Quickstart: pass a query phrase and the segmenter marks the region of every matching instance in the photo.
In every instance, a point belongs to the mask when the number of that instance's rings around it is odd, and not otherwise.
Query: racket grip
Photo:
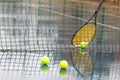
[[[98,13],[101,7],[105,0],[101,0],[100,4],[99,4],[97,9],[95,13],[96,15]]]

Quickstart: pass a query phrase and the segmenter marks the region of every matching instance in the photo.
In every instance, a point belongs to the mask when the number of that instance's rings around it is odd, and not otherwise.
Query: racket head
[[[81,42],[86,42],[88,44],[92,41],[96,33],[96,24],[92,22],[84,24],[81,28],[77,30],[75,34],[73,35],[72,40],[73,41],[71,41],[73,45],[77,45],[80,46]]]
[[[89,52],[85,52],[84,54],[81,53],[79,49],[81,48],[76,48],[76,50],[75,49],[73,54],[72,55],[73,60],[74,64],[74,65],[77,69],[78,71],[79,69],[80,75],[81,75],[85,77],[85,76],[89,76],[92,75],[94,66],[92,55],[91,56]]]

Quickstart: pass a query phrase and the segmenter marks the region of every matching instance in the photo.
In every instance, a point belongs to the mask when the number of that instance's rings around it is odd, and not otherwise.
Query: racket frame
[[[76,31],[71,40],[72,45],[78,47],[80,47],[80,45],[73,45],[73,40],[75,36],[77,33],[78,32],[86,25],[90,23],[91,23],[95,25],[95,33],[93,37],[87,44],[88,44],[92,41],[96,34],[96,25],[98,13],[100,10],[105,0],[101,0],[101,1],[98,6],[94,13],[88,21],[83,25],[81,26],[83,27],[81,27]],[[73,54],[72,52],[70,55],[72,64],[73,64],[73,66],[77,72],[77,73],[83,77],[85,77],[85,75],[81,73],[81,71],[77,68],[75,63],[74,62],[73,57],[72,53]],[[93,65],[92,70],[90,75],[94,75],[93,74],[94,70],[93,72],[94,66],[94,62],[93,57],[90,52],[89,54],[92,60]],[[94,22],[91,22],[91,21],[95,16]]]

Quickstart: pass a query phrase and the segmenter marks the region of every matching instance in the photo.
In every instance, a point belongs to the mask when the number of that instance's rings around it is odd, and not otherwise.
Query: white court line
[[[97,6],[98,6],[99,3],[95,3],[86,1],[87,2],[83,1],[75,1],[73,0],[73,1],[77,3],[78,2],[80,2],[90,4]],[[110,14],[104,14],[109,16],[118,17],[116,18],[120,17],[120,16],[115,15],[108,13]],[[120,9],[120,7],[119,7],[112,5],[112,8],[116,8]],[[74,7],[72,7],[68,5],[64,5],[64,6],[72,8],[77,8],[73,6]],[[89,11],[91,10],[85,9],[83,10],[87,10]],[[45,6],[48,7],[53,7],[51,6]],[[54,4],[55,6],[55,3],[51,3]],[[22,3],[25,4],[27,3]],[[58,3],[57,5],[59,5]],[[111,7],[110,5],[109,7]],[[92,9],[91,11],[93,11]],[[100,11],[99,13],[101,13]],[[50,3],[49,2],[49,4],[50,4]],[[107,6],[108,8],[108,5]],[[72,1],[72,0],[71,0],[71,1]]]
[[[51,12],[57,14],[71,18],[84,21],[87,22],[89,20],[81,18],[73,16],[59,12],[54,11],[46,9],[41,8],[41,10],[48,11],[46,12]],[[107,27],[112,28],[118,30],[120,30],[120,28],[119,28],[115,26],[104,24],[97,22],[96,24]],[[37,5],[32,5],[28,4],[26,5],[26,3],[21,4],[25,6],[29,6],[36,8],[37,7],[39,6]],[[8,16],[11,17],[15,17],[15,16]],[[16,16],[16,18],[17,17],[19,16]]]
[[[45,9],[43,9],[41,10],[47,11],[61,15],[72,18],[80,20],[87,22],[88,20],[81,18],[76,17],[69,15],[58,12]],[[103,26],[115,29],[120,30],[120,28],[113,26],[104,24],[97,22],[97,24]]]
[[[95,3],[86,1],[87,2],[83,1],[78,1],[78,2],[86,3],[92,5],[90,4],[97,6],[98,6],[99,3]],[[105,15],[114,17],[118,17],[116,18],[120,17],[120,16],[115,15],[111,14],[105,14]],[[112,5],[112,6],[107,5],[107,7],[117,8],[120,9],[120,7]],[[91,10],[85,9],[89,11]],[[73,8],[70,6],[69,6],[69,7]],[[100,11],[99,13],[101,13]],[[93,11],[93,10],[92,9],[92,11]],[[76,2],[77,2],[77,1],[76,1]]]
[[[66,14],[63,13],[50,10],[41,8],[41,9],[45,11],[50,12],[64,16],[68,17],[79,20],[83,20],[83,21],[87,22],[88,20],[82,18],[76,17]],[[120,28],[110,25],[104,24],[97,22],[96,24],[107,27],[112,28],[118,30],[120,30]],[[39,6],[36,5],[32,5],[26,4],[28,5],[35,8]],[[25,6],[26,6],[26,5],[25,4]]]

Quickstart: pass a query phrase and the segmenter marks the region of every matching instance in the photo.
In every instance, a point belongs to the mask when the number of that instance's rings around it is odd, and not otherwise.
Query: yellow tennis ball
[[[81,42],[80,45],[81,49],[83,49],[87,48],[87,43],[85,42]]]
[[[68,68],[68,62],[66,60],[62,60],[62,62],[61,60],[59,64],[60,68],[64,69]]]
[[[43,64],[47,64],[51,61],[50,60],[47,56],[43,56],[41,59],[41,63]]]

